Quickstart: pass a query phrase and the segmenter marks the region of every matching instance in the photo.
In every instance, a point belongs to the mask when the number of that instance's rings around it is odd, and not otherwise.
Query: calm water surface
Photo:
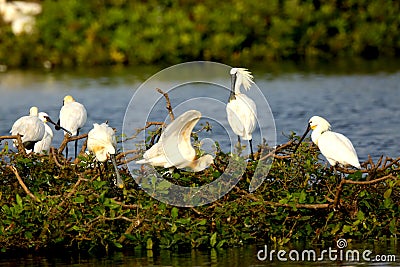
[[[310,117],[318,114],[329,120],[334,130],[343,133],[351,139],[362,161],[366,160],[370,154],[375,160],[382,155],[393,157],[400,157],[400,105],[400,62],[380,63],[363,62],[352,66],[333,66],[325,65],[309,67],[294,64],[282,65],[278,70],[270,66],[259,66],[252,69],[256,83],[268,102],[275,122],[277,143],[287,142],[286,136],[293,131],[302,134]],[[31,71],[10,70],[0,74],[0,135],[7,135],[14,121],[21,116],[26,115],[33,104],[56,120],[65,95],[70,94],[86,106],[88,113],[88,120],[81,132],[88,132],[95,121],[99,123],[107,121],[121,133],[125,111],[132,97],[140,85],[160,69],[159,67],[139,67],[131,69],[103,69],[72,71],[60,71],[46,72],[41,70]],[[78,265],[87,266],[109,265],[118,266],[263,266],[268,264],[256,260],[257,246],[249,246],[244,248],[210,252],[173,253],[165,251],[151,255],[146,251],[117,253],[107,257],[80,257],[76,255],[65,257],[41,257],[34,255],[15,258],[0,259],[0,266]],[[230,94],[226,88],[204,85],[185,85],[171,93],[170,97],[177,114],[194,105],[190,102],[181,105],[182,102],[195,97],[210,97],[224,104]],[[213,130],[211,138],[220,142],[224,150],[229,150],[228,128],[225,117],[225,106],[221,104],[212,105],[201,101],[195,105],[204,114],[213,114]],[[160,98],[157,103],[148,103],[144,100],[142,105],[138,105],[130,115],[153,120],[165,120],[168,116],[165,110],[164,99]],[[256,130],[254,139],[256,144],[263,137],[273,137],[273,125],[261,125],[261,129]],[[226,74],[213,77],[215,81],[229,87],[230,77]],[[247,93],[255,98],[257,105],[265,105],[257,95],[257,90],[253,89]],[[56,147],[62,142],[62,132],[55,132],[53,143]],[[266,107],[260,107],[258,115],[260,120],[268,116]],[[171,80],[160,81],[158,85],[161,89],[168,90]],[[170,79],[190,78],[190,71]],[[145,112],[149,104],[155,104],[152,113]],[[397,252],[397,245],[389,247],[387,251]],[[284,266],[285,264],[274,261],[274,265]],[[332,265],[343,265],[336,262]]]

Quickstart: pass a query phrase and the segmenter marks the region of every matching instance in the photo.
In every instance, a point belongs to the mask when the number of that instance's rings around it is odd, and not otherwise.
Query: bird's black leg
[[[252,143],[252,139],[250,139],[249,142],[251,154],[251,160],[253,160],[254,162],[254,157]]]
[[[78,140],[75,140],[75,159],[77,156],[77,152]],[[79,130],[78,128],[77,133],[76,135],[79,136]]]
[[[238,137],[238,142],[240,148],[241,144],[240,136],[236,136]]]
[[[68,159],[68,143],[67,143],[65,148],[66,154],[66,159]]]
[[[100,162],[97,161],[97,165],[99,170],[100,179],[102,180],[102,176],[103,176],[101,168]]]

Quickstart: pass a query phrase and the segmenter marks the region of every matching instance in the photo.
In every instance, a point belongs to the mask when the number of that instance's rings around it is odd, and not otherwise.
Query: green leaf
[[[151,250],[152,250],[153,246],[153,243],[151,238],[148,238],[146,244],[146,249]]]
[[[217,232],[214,232],[211,237],[210,240],[210,245],[211,247],[215,247],[217,240]]]
[[[117,242],[115,242],[113,243],[115,247],[119,248],[123,248],[123,245]]]
[[[174,207],[173,207],[171,211],[171,216],[174,221],[178,216],[178,210],[179,212],[178,208]]]
[[[299,197],[299,203],[304,203],[306,199],[307,195],[307,193],[303,190],[302,190]]]
[[[392,188],[390,188],[386,190],[384,194],[384,198],[386,199],[390,197],[392,192]]]
[[[76,197],[75,197],[73,201],[75,202],[73,203],[84,203],[85,201],[85,197],[83,196],[78,196]]]
[[[22,198],[18,195],[20,194],[16,194],[16,201],[18,206],[22,208],[23,207],[22,200]]]

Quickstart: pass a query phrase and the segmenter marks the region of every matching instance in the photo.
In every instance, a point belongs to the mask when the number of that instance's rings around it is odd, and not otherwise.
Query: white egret
[[[250,149],[251,153],[251,158],[254,159],[253,153],[252,142],[252,132],[254,131],[256,124],[256,117],[257,111],[255,102],[250,98],[241,92],[240,88],[242,84],[246,91],[250,89],[251,85],[253,83],[253,77],[250,72],[246,69],[242,68],[232,68],[230,72],[231,76],[231,91],[228,103],[226,109],[228,121],[233,131],[238,137],[238,141],[240,146],[240,136],[245,140],[249,140]]]
[[[71,135],[79,135],[79,132],[86,122],[87,118],[87,112],[84,106],[80,103],[75,101],[73,97],[69,95],[64,97],[63,106],[60,111],[59,120],[55,127],[56,130],[60,130],[60,127],[67,129]],[[75,158],[77,155],[77,145],[78,139],[75,142]],[[66,148],[66,157],[68,157],[68,145]],[[66,131],[64,131],[65,134],[70,134]]]
[[[53,137],[53,132],[51,128],[47,125],[48,119],[48,114],[44,112],[40,112],[38,115],[39,119],[44,123],[45,129],[45,133],[42,139],[36,143],[35,142],[34,148],[34,152],[37,153],[44,153],[42,152],[48,153]]]
[[[100,124],[94,123],[93,125],[93,129],[90,130],[88,134],[87,144],[88,150],[94,154],[96,158],[99,162],[105,162],[110,158],[115,169],[116,177],[116,183],[119,188],[123,188],[124,186],[123,180],[121,178],[118,169],[115,156],[116,152],[116,146],[117,144],[114,130],[105,123]]]
[[[33,16],[40,14],[42,10],[42,6],[38,3],[22,1],[14,1],[8,2],[5,0],[0,0],[0,14],[2,18],[5,23],[10,23],[14,34],[17,35],[24,33],[32,34],[35,24],[35,17]]]
[[[321,117],[317,116],[314,116],[310,118],[307,129],[301,138],[294,151],[296,151],[301,142],[305,137],[310,130],[313,130],[311,137],[312,141],[316,144],[321,152],[332,166],[336,166],[338,164],[345,166],[350,165],[356,168],[361,169],[357,154],[351,142],[347,137],[342,134],[335,132],[330,131],[331,127],[328,121]]]
[[[210,166],[213,162],[213,156],[207,154],[197,159],[195,150],[191,144],[191,133],[194,127],[201,118],[201,113],[196,110],[189,110],[181,115],[173,121],[164,129],[158,142],[145,152],[142,160],[136,161],[137,164],[143,164],[148,163],[154,166],[160,166],[166,168],[174,167],[180,169],[189,168],[196,172],[202,171]]]
[[[13,135],[21,135],[22,143],[25,149],[29,152],[34,148],[35,143],[43,139],[43,137],[45,134],[45,127],[43,122],[39,119],[38,114],[39,112],[37,107],[30,107],[30,116],[24,116],[20,118],[14,123],[10,132]]]

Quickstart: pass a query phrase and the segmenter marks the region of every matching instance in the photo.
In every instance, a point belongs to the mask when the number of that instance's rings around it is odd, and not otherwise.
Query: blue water
[[[399,70],[383,71],[378,70],[364,73],[327,73],[315,71],[295,71],[273,74],[259,67],[253,71],[256,84],[267,101],[272,111],[276,129],[276,143],[287,142],[287,136],[293,131],[299,135],[303,133],[309,118],[315,114],[324,117],[332,124],[332,130],[345,134],[352,141],[361,161],[366,160],[370,154],[375,160],[382,155],[393,157],[400,157],[400,128],[399,124],[400,76]],[[106,69],[76,72],[60,71],[55,72],[11,70],[0,74],[0,135],[6,135],[15,120],[29,112],[30,106],[35,105],[41,110],[47,112],[54,120],[58,119],[58,114],[64,95],[71,94],[78,101],[84,104],[88,111],[88,120],[81,133],[89,131],[95,122],[99,123],[107,121],[121,133],[125,112],[130,101],[139,86],[162,68],[154,68],[110,70]],[[232,134],[226,121],[224,101],[229,97],[229,91],[219,86],[203,84],[188,84],[171,91],[171,102],[177,115],[194,107],[201,110],[205,118],[199,124],[209,120],[213,127],[213,132],[205,136],[221,143],[224,150],[230,150]],[[258,117],[261,128],[257,127],[253,137],[255,145],[263,138],[273,141],[274,127],[265,122],[271,115],[255,86],[247,94],[255,99],[258,107]],[[169,122],[164,100],[160,95],[157,103],[147,103],[145,99],[128,114],[144,121],[148,119]],[[212,78],[229,87],[230,77],[219,74]],[[221,103],[217,104],[201,100],[192,102],[186,101],[197,97],[207,97]],[[62,141],[62,132],[55,132],[53,143],[56,148]],[[157,86],[166,91],[172,80],[161,80]],[[185,78],[190,77],[190,73],[181,73]],[[180,80],[174,76],[170,78]],[[154,108],[147,112],[154,104]]]

